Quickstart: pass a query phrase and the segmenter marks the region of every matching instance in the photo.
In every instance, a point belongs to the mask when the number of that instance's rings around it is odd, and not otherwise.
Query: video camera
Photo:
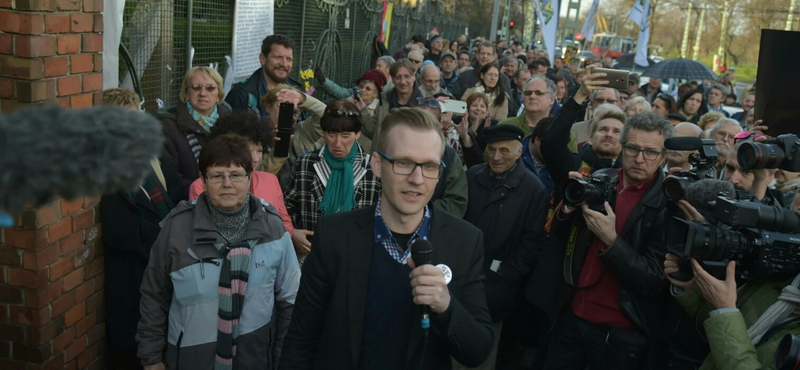
[[[737,158],[740,166],[744,169],[748,170],[752,169],[777,168],[791,172],[800,172],[800,142],[796,134],[785,134],[761,143],[751,142],[743,142],[737,152]]]
[[[718,158],[718,154],[714,140],[704,140],[694,137],[676,137],[665,140],[665,148],[678,151],[698,151],[698,153],[692,153],[689,157],[689,162],[692,166],[690,170],[686,171],[682,171],[665,179],[662,186],[662,190],[664,194],[669,201],[676,202],[685,198],[687,188],[692,184],[703,179],[711,179],[716,178],[716,165]]]
[[[591,209],[605,214],[605,209],[604,202],[611,199],[615,194],[616,190],[616,185],[611,181],[611,177],[606,173],[602,171],[598,171],[593,176],[584,178],[574,179],[569,179],[565,182],[564,189],[563,201],[565,205],[573,207],[578,207],[585,201],[589,207]]]
[[[800,222],[800,217],[793,211],[776,206],[763,204],[746,192],[738,192],[732,195],[725,193],[719,195],[716,200],[708,203],[714,214],[706,217],[715,223],[705,224],[695,221],[688,221],[675,217],[669,221],[666,245],[668,251],[686,260],[691,257],[706,264],[724,266],[728,260],[737,260],[737,268],[744,279],[767,280],[792,277],[800,273]],[[691,269],[687,263],[683,263],[679,272],[671,275],[677,279],[686,281],[692,278]]]

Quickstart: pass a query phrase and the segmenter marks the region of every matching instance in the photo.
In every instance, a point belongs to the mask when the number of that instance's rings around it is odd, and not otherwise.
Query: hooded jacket
[[[142,284],[140,310],[142,314],[136,337],[139,344],[138,355],[144,367],[164,362],[168,369],[185,369],[198,370],[214,368],[217,334],[219,277],[224,256],[214,245],[227,242],[218,231],[211,217],[207,194],[201,194],[196,203],[181,202],[164,221],[162,230],[152,249]],[[249,209],[251,217],[242,240],[250,242],[252,247],[249,274],[243,310],[239,320],[236,356],[234,360],[234,369],[272,369],[279,356],[282,340],[288,326],[300,280],[300,271],[291,239],[275,209],[267,204],[250,197]],[[270,330],[277,330],[275,343],[271,343]]]

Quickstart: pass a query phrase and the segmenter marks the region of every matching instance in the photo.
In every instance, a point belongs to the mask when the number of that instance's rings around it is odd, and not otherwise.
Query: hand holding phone
[[[281,158],[288,157],[290,138],[293,131],[294,119],[294,103],[282,102],[279,106],[278,131],[276,135],[281,140],[275,141],[274,156]]]
[[[607,75],[603,78],[597,80],[609,81],[604,87],[620,90],[627,90],[628,86],[629,72],[624,70],[611,69],[603,68],[594,68],[591,73],[604,73]]]

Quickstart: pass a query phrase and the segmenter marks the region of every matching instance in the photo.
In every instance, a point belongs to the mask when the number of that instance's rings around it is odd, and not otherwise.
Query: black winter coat
[[[179,173],[181,178],[180,193],[180,199],[188,199],[190,186],[200,176],[198,162],[193,153],[186,135],[190,133],[194,134],[202,148],[210,134],[196,122],[189,112],[184,103],[180,103],[168,109],[159,111],[156,115],[162,122],[165,138],[165,149],[168,156],[165,160],[169,160]],[[228,114],[231,110],[226,103],[222,103],[217,106],[219,117]]]
[[[480,229],[484,234],[484,267],[486,300],[494,323],[502,320],[507,313],[522,282],[526,280],[531,270],[536,264],[545,240],[544,226],[547,214],[548,193],[541,181],[518,160],[516,167],[504,180],[493,180],[489,165],[483,164],[471,167],[467,172],[469,192],[467,212],[464,219]],[[494,260],[502,262],[498,271],[493,271],[492,264]]]
[[[152,203],[142,190],[138,190],[133,203],[119,193],[115,193],[103,196],[100,205],[100,219],[102,223],[102,235],[105,251],[105,284],[107,335],[108,344],[118,349],[135,349],[137,345],[134,338],[140,317],[139,301],[140,297],[139,289],[142,281],[145,268],[148,264],[151,248],[161,229],[159,225],[161,220]],[[167,187],[167,192],[158,184],[167,205],[171,210],[179,201],[180,177],[177,171],[169,161],[161,160],[161,168]]]
[[[667,251],[665,245],[665,217],[667,201],[662,191],[662,183],[665,176],[662,171],[657,171],[656,177],[638,203],[627,217],[621,232],[615,241],[600,257],[605,267],[613,271],[617,277],[620,308],[622,312],[635,326],[649,337],[648,369],[659,369],[664,368],[662,335],[659,320],[668,283],[663,273],[664,258]],[[547,281],[538,281],[539,285],[558,285],[556,301],[551,307],[543,307],[554,320],[562,309],[568,309],[575,292],[574,287],[567,284],[564,278],[565,274],[571,274],[572,280],[577,282],[588,250],[594,236],[585,224],[581,210],[577,209],[565,217],[559,209],[555,215],[550,235],[548,248],[544,252],[554,254],[545,260],[549,262],[558,261],[560,266],[571,266],[571,271],[565,271]],[[571,232],[577,232],[575,250],[571,261],[565,262],[567,247],[567,240]],[[617,170],[608,170],[615,186],[620,179],[616,175]],[[616,198],[609,201],[614,208]]]

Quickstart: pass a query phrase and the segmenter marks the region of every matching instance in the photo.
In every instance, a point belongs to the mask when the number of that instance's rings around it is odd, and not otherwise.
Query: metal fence
[[[232,45],[234,0],[128,0],[125,6],[122,44],[130,54],[131,63],[139,78],[146,109],[154,112],[157,108],[156,99],[160,99],[167,106],[176,105],[183,76],[186,72],[187,16],[190,3],[192,10],[191,44],[195,50],[194,65],[220,64],[221,74],[225,55],[229,55]],[[379,33],[383,2],[375,0],[275,0],[274,33],[285,35],[295,41],[293,78],[300,80],[300,70],[320,66],[328,78],[345,86],[349,85],[365,71],[370,68],[372,41]],[[447,0],[421,0],[413,8],[409,0],[395,0],[388,51],[390,55],[403,45],[415,34],[425,35],[435,26],[445,38],[454,38],[464,32],[464,23],[456,19]],[[126,76],[129,67],[121,61],[120,76]]]

